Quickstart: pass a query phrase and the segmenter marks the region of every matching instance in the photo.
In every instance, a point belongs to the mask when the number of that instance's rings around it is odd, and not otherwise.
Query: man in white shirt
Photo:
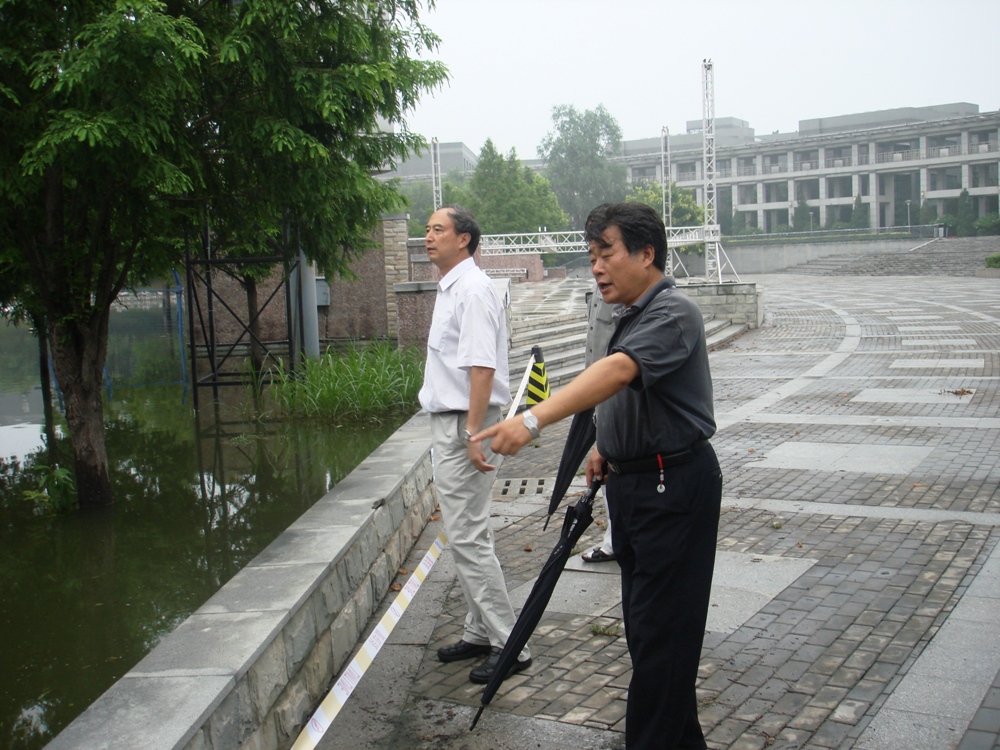
[[[423,410],[430,414],[434,472],[444,523],[469,611],[461,641],[438,649],[438,658],[445,663],[487,655],[487,660],[470,671],[470,681],[485,684],[492,677],[499,655],[516,620],[496,553],[489,521],[494,471],[499,460],[486,443],[469,443],[470,436],[502,420],[502,407],[510,401],[505,311],[491,280],[471,258],[479,244],[480,230],[472,214],[461,206],[445,206],[432,214],[426,227],[425,250],[441,274],[429,337],[424,382],[418,396]],[[528,668],[532,662],[527,648],[505,677]]]

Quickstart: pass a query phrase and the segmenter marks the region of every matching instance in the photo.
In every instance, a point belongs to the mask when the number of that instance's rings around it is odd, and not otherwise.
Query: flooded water
[[[155,325],[151,340],[148,326],[131,331],[123,319],[113,322],[107,412],[107,444],[117,504],[101,512],[44,513],[36,509],[39,466],[68,465],[69,442],[57,432],[54,445],[46,446],[37,369],[37,344],[29,333],[0,324],[0,673],[0,748],[14,750],[41,748],[65,726],[395,430],[403,420],[362,429],[250,419],[238,387],[222,392],[230,405],[204,407],[196,417],[181,380],[180,342],[171,338],[171,310],[146,310]]]

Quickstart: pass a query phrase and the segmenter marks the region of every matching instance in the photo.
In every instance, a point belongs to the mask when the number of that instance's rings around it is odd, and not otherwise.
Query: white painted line
[[[902,346],[923,346],[927,347],[944,346],[975,346],[977,342],[973,339],[961,338],[942,338],[938,339],[902,339]]]
[[[854,443],[822,443],[803,441],[788,441],[768,450],[760,460],[749,465],[754,468],[796,469],[819,471],[888,474],[906,474],[917,468],[931,453],[933,449],[929,447],[907,446],[894,446]]]
[[[911,332],[949,331],[958,331],[962,330],[961,326],[953,325],[943,325],[939,326],[897,326],[898,331],[902,333]]]
[[[889,388],[887,389],[865,389],[849,400],[853,402],[870,403],[895,403],[948,404],[967,404],[975,393],[975,389],[917,389]]]
[[[982,513],[976,512],[926,509],[892,506],[874,506],[747,497],[738,498],[724,497],[722,504],[723,508],[729,507],[741,509],[762,509],[778,514],[809,514],[842,517],[856,517],[894,519],[933,523],[960,522],[984,526],[1000,527],[1000,513]]]
[[[383,617],[306,724],[291,750],[314,750],[380,650],[417,592],[447,543],[447,538],[442,531],[436,539]]]
[[[985,360],[981,358],[978,359],[923,359],[897,360],[889,365],[889,369],[913,369],[936,368],[985,368]]]

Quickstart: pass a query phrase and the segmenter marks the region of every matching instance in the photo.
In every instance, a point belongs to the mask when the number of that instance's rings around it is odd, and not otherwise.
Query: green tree
[[[938,223],[938,213],[936,207],[929,201],[925,200],[921,206],[919,216],[919,222],[923,225],[930,225]]]
[[[408,232],[410,237],[423,237],[428,219],[433,212],[433,185],[428,182],[421,181],[401,184],[399,188],[401,194],[406,199],[409,214],[408,225]]]
[[[806,200],[804,191],[799,191],[798,200],[794,209],[792,219],[792,223],[795,231],[810,231],[813,224],[812,211]]]
[[[468,184],[469,195],[468,207],[475,214],[484,233],[491,234],[533,232],[543,227],[556,231],[566,228],[567,220],[547,180],[534,172],[531,168],[522,166],[513,148],[506,157],[499,152],[489,138],[481,150],[475,170]]]
[[[963,237],[975,235],[975,231],[972,201],[967,189],[963,189],[959,195],[956,219],[956,232],[958,236]]]
[[[393,134],[378,129],[378,118],[399,125],[420,94],[445,80],[443,65],[410,57],[438,41],[417,19],[418,0],[372,0],[362,3],[284,0],[207,3],[195,0],[91,0],[57,4],[9,0],[0,5],[0,278],[0,303],[5,316],[12,301],[45,321],[74,449],[76,480],[81,506],[113,502],[102,416],[101,384],[110,307],[121,289],[160,274],[179,260],[183,237],[204,234],[222,254],[288,252],[287,236],[328,273],[347,267],[352,257],[370,244],[370,233],[382,213],[399,206],[396,188],[373,179],[372,171],[423,143],[404,128]]]
[[[851,228],[858,229],[868,229],[870,226],[868,206],[863,203],[861,195],[856,195],[852,210],[850,224]]]
[[[696,226],[702,225],[704,221],[704,208],[697,203],[694,191],[678,187],[674,182],[670,186],[672,204],[670,212],[672,217],[671,225],[675,227]],[[655,209],[658,213],[662,213],[663,205],[662,187],[656,182],[634,184],[627,193],[626,200],[642,203]]]
[[[726,187],[718,191],[717,198],[717,219],[720,226],[720,231],[723,236],[731,235],[733,231],[733,193],[731,188]]]
[[[581,112],[571,105],[560,105],[553,108],[552,115],[554,130],[546,135],[537,152],[546,164],[545,174],[562,208],[568,216],[571,229],[582,229],[587,215],[597,204],[624,200],[627,190],[627,173],[624,165],[610,162],[608,158],[618,153],[621,140],[621,131],[617,122],[603,106]]]

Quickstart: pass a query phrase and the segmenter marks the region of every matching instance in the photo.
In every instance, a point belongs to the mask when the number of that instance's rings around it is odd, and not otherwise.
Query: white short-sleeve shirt
[[[507,336],[504,308],[492,282],[470,257],[451,269],[440,281],[429,335],[423,386],[418,394],[421,406],[426,412],[467,411],[469,407],[470,381],[470,367],[477,366],[492,368],[495,372],[490,400],[490,406],[503,406],[510,402]]]

